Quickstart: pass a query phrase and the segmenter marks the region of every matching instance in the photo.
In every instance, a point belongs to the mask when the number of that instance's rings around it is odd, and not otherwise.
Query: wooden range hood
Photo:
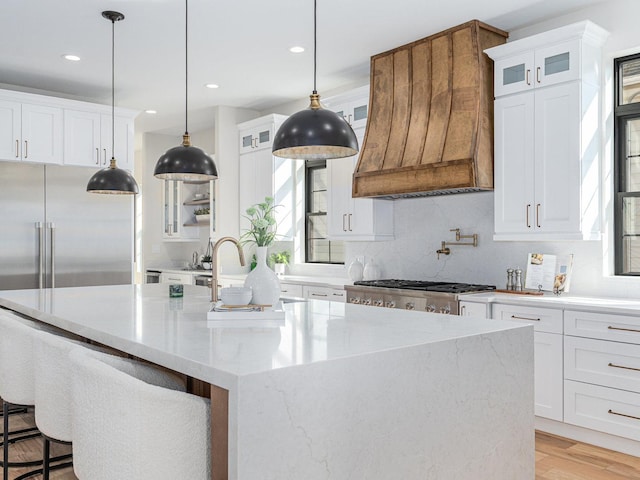
[[[371,57],[370,112],[362,149],[353,178],[353,197],[381,197],[394,198],[489,190],[493,188],[493,62],[482,50],[507,42],[508,33],[474,20],[412,43]]]

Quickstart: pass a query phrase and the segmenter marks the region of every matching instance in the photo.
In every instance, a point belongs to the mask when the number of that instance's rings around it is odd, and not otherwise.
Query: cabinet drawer
[[[628,438],[636,441],[640,440],[640,394],[577,382],[565,380],[565,422],[587,428]]]
[[[492,310],[493,311],[492,318],[533,324],[535,331],[554,333],[563,333],[563,325],[562,321],[563,315],[562,310],[543,308],[495,304]]]
[[[565,378],[589,383],[632,391],[640,393],[640,345],[635,345],[606,341],[566,336],[564,341],[565,347]]]
[[[346,293],[344,289],[335,288],[327,287],[319,287],[305,286],[303,289],[304,293],[304,297],[310,299],[315,299],[339,302],[346,302]]]
[[[603,313],[594,313],[565,310],[564,317],[564,323],[565,333],[569,335],[630,343],[640,344],[640,318],[632,316]]]
[[[281,295],[284,297],[303,297],[303,289],[302,285],[296,284],[285,283],[281,283]]]
[[[193,275],[189,274],[182,274],[176,273],[162,272],[160,276],[160,283],[181,284],[193,284]]]

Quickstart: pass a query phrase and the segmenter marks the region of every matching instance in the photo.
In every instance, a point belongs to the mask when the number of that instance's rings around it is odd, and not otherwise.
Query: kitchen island
[[[212,404],[212,479],[381,479],[458,479],[525,480],[534,478],[533,382],[533,328],[502,321],[424,313],[321,301],[285,303],[286,317],[282,326],[267,328],[218,328],[208,325],[209,291],[206,287],[185,286],[184,298],[169,298],[167,285],[151,284],[10,291],[0,291],[0,305],[54,326],[181,373],[210,385]]]

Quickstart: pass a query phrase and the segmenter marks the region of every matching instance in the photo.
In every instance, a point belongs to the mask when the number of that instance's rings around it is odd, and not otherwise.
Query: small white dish
[[[224,305],[248,305],[252,298],[252,289],[249,287],[226,287],[220,289],[220,298]]]

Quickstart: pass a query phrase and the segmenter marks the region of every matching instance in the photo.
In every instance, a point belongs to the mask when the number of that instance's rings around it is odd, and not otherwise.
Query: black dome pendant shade
[[[214,160],[201,149],[191,145],[189,133],[183,134],[183,141],[182,145],[171,148],[164,153],[157,161],[154,171],[154,176],[160,179],[171,180],[194,181],[207,181],[216,179],[218,175]]]
[[[291,115],[280,127],[274,137],[272,152],[274,156],[293,159],[328,159],[348,157],[358,154],[358,144],[356,136],[348,122],[341,116],[329,110],[322,108],[316,88],[317,48],[317,0],[314,0],[314,87],[311,95],[309,108]]]
[[[103,11],[102,16],[112,22],[112,126],[112,157],[110,162],[110,166],[95,173],[90,179],[87,185],[87,192],[103,194],[138,194],[138,186],[133,176],[127,171],[117,167],[114,152],[114,110],[115,106],[114,97],[114,60],[115,56],[114,51],[114,26],[116,21],[120,21],[124,19],[124,15],[118,12],[112,11]]]
[[[154,176],[160,179],[169,180],[194,181],[204,181],[215,180],[218,176],[217,169],[212,158],[205,153],[202,149],[191,145],[190,136],[188,132],[188,0],[185,0],[185,131],[182,144],[179,146],[171,148],[164,153],[157,161],[154,171]]]

